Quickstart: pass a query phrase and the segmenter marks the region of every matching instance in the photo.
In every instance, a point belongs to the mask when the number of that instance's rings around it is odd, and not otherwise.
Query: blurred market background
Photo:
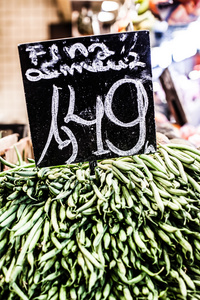
[[[17,140],[28,136],[28,121],[18,53],[18,44],[23,43],[86,35],[121,32],[131,30],[141,30],[146,29],[150,31],[152,68],[156,119],[157,131],[164,134],[169,139],[183,138],[200,148],[200,16],[200,0],[183,0],[179,1],[173,0],[92,0],[0,0],[0,68],[1,72],[0,89],[0,131],[2,137],[12,133],[17,133]],[[178,104],[171,94],[166,92],[166,76],[170,76],[177,94]]]

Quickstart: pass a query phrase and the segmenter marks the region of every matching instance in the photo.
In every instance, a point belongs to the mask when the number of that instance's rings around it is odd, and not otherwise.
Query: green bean
[[[148,275],[146,275],[145,278],[145,282],[147,286],[147,287],[151,292],[155,292],[155,286],[150,276]]]
[[[198,154],[196,154],[192,152],[187,150],[183,150],[184,154],[194,159],[194,161],[196,161],[200,162],[200,155]]]
[[[147,286],[142,286],[142,293],[145,297],[146,296],[148,295],[148,299],[149,299],[149,295],[151,295],[152,295],[149,290]]]
[[[188,181],[187,175],[184,169],[183,165],[180,160],[175,157],[171,157],[171,160],[177,165],[179,172],[180,175],[182,179],[185,184],[189,182]]]
[[[0,224],[8,218],[11,214],[15,213],[18,208],[18,205],[12,205],[9,209],[4,212],[3,213],[0,217]]]
[[[91,272],[88,283],[88,292],[91,293],[92,289],[95,285],[97,281],[98,277],[97,272],[96,270],[93,270],[93,272]]]
[[[200,155],[200,151],[195,148],[191,146],[189,146],[185,144],[177,144],[172,143],[168,144],[169,149],[170,148],[173,148],[185,151],[185,150],[189,152],[190,154],[190,152],[196,154],[198,156]]]
[[[95,215],[97,213],[98,209],[95,207],[91,207],[87,209],[86,208],[83,212],[82,210],[82,215],[85,216]],[[79,214],[75,217],[79,217],[81,215]]]
[[[194,238],[193,241],[194,245],[196,248],[196,249],[200,251],[200,241],[198,241],[198,240]],[[199,237],[199,233],[198,236],[196,237]]]
[[[170,188],[166,187],[167,193],[168,191],[171,195],[182,196],[187,196],[188,195],[188,191],[183,189],[174,188]]]
[[[197,172],[198,173],[200,168],[199,167],[199,163],[197,166],[195,161],[193,164],[190,164],[182,163],[185,168],[191,170],[193,172]]]
[[[169,224],[165,223],[164,223],[160,221],[158,224],[161,228],[162,229],[167,232],[168,232],[172,233],[177,231],[178,230],[180,229],[178,228],[177,228]]]
[[[31,268],[30,268],[28,273],[28,277],[31,277],[33,275],[34,267],[34,263],[35,263],[33,251],[29,252],[27,254],[27,260]]]
[[[103,201],[106,201],[106,199],[101,193],[96,185],[96,183],[95,185],[92,181],[91,184],[97,197],[98,198]]]
[[[152,240],[155,240],[155,235],[153,230],[152,232],[152,230],[146,223],[143,227],[143,229],[147,237]]]
[[[165,187],[165,186],[170,187],[174,186],[173,185],[172,186],[173,182],[168,180],[161,177],[154,176],[154,179],[159,182],[159,183]]]
[[[139,157],[149,163],[152,168],[161,172],[166,173],[167,173],[166,170],[166,168],[161,163],[154,159],[152,155],[148,154],[140,154]]]
[[[165,190],[167,189],[157,181],[154,181],[155,186],[156,186],[158,191],[160,195],[160,197],[168,199],[171,198],[171,194]],[[153,192],[152,194],[148,193],[148,196],[152,197],[153,196]],[[146,193],[146,188],[144,192]]]
[[[21,177],[35,177],[37,175],[37,171],[35,170],[27,170],[29,171],[25,170],[18,170],[20,171],[16,171],[15,174],[19,175]]]
[[[159,171],[155,170],[151,170],[152,175],[157,177],[158,178],[162,178],[169,181],[173,180],[175,177],[173,173],[168,173],[170,174],[163,173]]]
[[[198,286],[199,288],[200,284],[200,280],[198,280],[194,279],[193,282],[195,285],[196,286]]]
[[[70,194],[67,200],[67,204],[69,208],[76,208],[77,206],[75,202],[72,194]]]
[[[0,242],[3,238],[4,240],[5,235],[8,231],[8,228],[7,227],[3,227],[0,231]]]
[[[108,300],[116,300],[116,296],[115,298],[114,294],[111,293],[108,297]],[[96,299],[95,298],[95,300],[96,300]]]
[[[130,194],[128,188],[127,190],[126,186],[122,186],[122,191],[124,196],[126,200],[127,205],[129,208],[133,207],[134,203],[133,204],[133,200]]]
[[[15,264],[16,260],[15,256],[14,255],[11,261],[10,265],[6,273],[5,280],[8,284],[10,281],[10,279],[11,273]]]
[[[48,300],[57,300],[58,298],[58,293],[56,293]]]
[[[149,275],[149,276],[154,277],[158,276],[164,269],[164,267],[162,267],[159,271],[155,273],[149,270],[149,268],[141,264],[142,263],[138,260],[136,260],[136,267],[140,270],[144,272]]]
[[[77,203],[79,196],[79,191],[81,190],[82,186],[83,185],[79,182],[76,186],[72,194],[73,200],[74,198],[75,203]]]
[[[200,270],[197,266],[189,265],[189,269],[195,274],[200,275]]]
[[[130,180],[117,168],[113,165],[112,166],[112,171],[115,176],[122,182],[126,184],[129,184]]]
[[[133,156],[134,161],[138,164],[138,169],[139,167],[140,166],[144,172],[144,174],[146,174],[148,180],[151,180],[149,181],[153,180],[153,177],[151,172],[146,165],[143,160],[143,159],[140,158],[140,156],[136,155]]]
[[[22,203],[18,208],[17,211],[17,215],[16,216],[18,221],[20,219],[22,215],[24,210],[25,210],[26,206],[26,203]]]
[[[120,257],[117,261],[118,270],[120,270],[120,273],[123,273],[121,274],[126,275],[126,268],[121,258]]]
[[[125,231],[122,229],[120,229],[119,233],[119,237],[120,241],[125,242],[127,240],[127,236]]]
[[[61,284],[59,292],[59,300],[67,300],[67,295],[65,286],[62,284]]]
[[[115,200],[115,202],[120,204],[121,203],[120,192],[120,186],[117,178],[113,178],[112,182],[112,186],[114,190]]]
[[[10,182],[5,181],[4,184],[4,186],[8,189],[12,191],[12,192],[9,196],[10,199],[6,199],[9,200],[14,200],[19,194],[19,192],[15,192],[14,190],[15,186],[15,184]]]
[[[188,276],[186,272],[185,272],[181,269],[179,269],[179,272],[182,277],[184,280],[186,284],[190,289],[195,290],[196,288],[194,283],[192,279]]]
[[[17,166],[14,164],[10,163],[4,159],[2,159],[4,158],[0,156],[0,161],[2,164],[7,166],[11,168],[15,168]]]
[[[164,158],[166,165],[170,172],[171,172],[175,175],[178,176],[180,175],[179,170],[177,170],[177,169],[173,163],[170,156],[169,155],[166,150],[165,150],[161,148],[160,151]]]
[[[13,229],[14,231],[18,229],[22,226],[30,219],[37,208],[28,202],[26,205],[25,209],[23,210],[20,220],[12,227],[12,231]],[[21,203],[18,204],[21,206]],[[24,219],[25,217],[25,221]]]
[[[57,295],[58,287],[53,285],[53,287],[52,285],[48,291],[48,295],[47,299],[52,299],[52,298],[56,293]]]
[[[33,227],[30,231],[24,245],[23,246],[21,251],[17,259],[15,268],[14,269],[12,273],[11,280],[11,282],[15,282],[15,280],[19,273],[20,272],[22,271],[22,264],[29,246],[30,243],[35,234],[35,233],[39,228],[42,224],[44,220],[44,217],[40,217]]]
[[[45,274],[54,266],[57,259],[56,254],[55,256],[48,258],[50,259],[45,260],[45,263],[43,267],[41,272],[40,273],[41,275]],[[40,260],[41,268],[42,266],[41,262]]]
[[[60,190],[56,188],[49,184],[48,186],[49,190],[53,197],[54,196],[58,196],[60,194]]]
[[[82,246],[78,240],[78,246],[80,250],[85,257],[87,257],[88,261],[89,259],[90,261],[96,268],[100,269],[104,269],[104,266],[98,261],[97,260],[83,245]]]
[[[63,271],[57,271],[57,270],[53,273],[49,274],[41,279],[40,283],[45,282],[52,281],[56,279],[60,276],[62,275]]]
[[[35,186],[35,180],[34,179],[36,178],[32,177],[34,178],[29,177],[27,180],[27,185],[31,187],[34,186]]]
[[[26,226],[21,226],[19,229],[15,230],[14,237],[18,236],[19,235],[23,235],[30,230],[38,219],[42,216],[43,212],[43,207],[42,207],[38,209],[33,213],[33,216],[28,220],[30,221],[26,222]]]
[[[45,252],[47,251],[47,242],[49,237],[50,229],[51,225],[49,220],[50,219],[46,218],[44,223],[43,230],[43,239],[41,245],[42,243],[42,251]]]
[[[187,289],[186,285],[184,281],[180,276],[178,280],[178,281],[181,294],[184,298],[187,297]]]
[[[154,197],[155,200],[157,204],[159,209],[161,212],[161,218],[163,217],[164,211],[164,205],[159,193],[159,192],[154,182],[152,181],[149,182],[149,183],[153,193]]]
[[[163,254],[165,265],[166,272],[166,276],[168,276],[170,272],[171,267],[171,263],[168,252],[165,247],[163,250]]]
[[[57,202],[56,200],[54,201],[53,202],[51,206],[51,223],[55,231],[55,232],[59,232],[59,227],[57,217]]]
[[[109,250],[109,246],[111,241],[110,234],[107,232],[106,231],[103,237],[104,248],[107,250],[108,248]]]
[[[167,244],[173,248],[174,247],[175,247],[168,234],[166,234],[163,230],[159,229],[158,228],[157,232],[160,238]],[[175,234],[177,232],[176,230]]]
[[[17,214],[16,210],[15,212],[8,216],[7,219],[6,219],[0,223],[0,227],[4,227],[9,226],[15,219]]]
[[[81,266],[83,273],[86,279],[87,277],[88,279],[88,269],[86,265],[84,257],[81,251],[78,251],[77,256],[77,263]]]
[[[117,263],[116,260],[114,260],[114,259],[110,261],[109,264],[109,269],[111,269],[115,267]]]
[[[95,204],[95,203],[97,199],[97,195],[95,194],[93,197],[81,206],[78,208],[76,210],[77,213],[81,212],[89,208],[94,204]]]
[[[42,227],[40,227],[37,231],[34,237],[30,243],[29,246],[28,251],[30,252],[34,250],[36,245],[37,245],[38,242],[40,238],[42,231]]]
[[[13,173],[19,170],[25,170],[30,168],[30,169],[35,167],[35,163],[28,163],[24,165],[23,164],[23,169],[22,166],[17,166],[8,162],[0,156],[0,162],[4,165],[6,165],[10,167],[11,169],[5,171],[0,173],[0,177],[1,175],[2,177],[9,173]]]
[[[51,183],[50,181],[50,186],[56,188],[58,190],[64,189],[63,188],[63,184],[57,181],[52,181]]]
[[[29,300],[29,299],[23,292],[15,282],[13,282],[10,287],[20,298],[20,299],[25,300]]]
[[[105,231],[106,233],[107,227],[106,225],[102,232],[99,232],[95,237],[93,242],[93,246],[96,247],[97,247],[103,238]]]
[[[133,160],[132,159],[132,163],[125,162],[119,161],[117,161],[113,162],[113,165],[123,170],[128,172],[133,180],[133,181],[140,182],[141,182],[141,181],[144,177],[144,175],[142,171],[133,164]]]
[[[149,253],[149,251],[145,244],[140,237],[138,230],[135,229],[133,232],[133,236],[135,243],[138,247],[141,252],[145,252]]]
[[[191,177],[188,173],[187,176],[189,182],[193,187],[196,191],[200,193],[200,185],[192,178],[194,177]]]
[[[140,292],[140,290],[137,285],[134,285],[133,287],[133,291],[134,295],[139,296]]]
[[[145,272],[141,272],[140,274],[135,277],[131,279],[126,278],[123,273],[120,272],[120,269],[117,274],[120,278],[122,282],[129,285],[133,285],[139,283],[144,278],[146,274]]]
[[[174,157],[180,161],[186,163],[186,164],[190,164],[194,162],[194,158],[191,157],[191,155],[188,155],[183,152],[181,152],[177,149],[178,148],[174,149],[170,147],[172,145],[168,145],[166,146],[162,144],[159,144],[159,147],[163,148],[166,151],[173,157]]]
[[[169,208],[173,211],[173,214],[175,214],[175,211],[180,211],[180,204],[179,204],[169,201],[163,200],[165,201],[163,201],[165,206]]]
[[[115,160],[117,161],[113,161],[112,165],[119,169],[123,171],[131,171],[131,164],[129,163],[127,163],[121,160]]]
[[[177,231],[173,234],[177,237],[175,238],[178,238],[180,244],[183,248],[184,250],[185,248],[186,253],[189,252],[190,258],[193,262],[194,257],[193,259],[193,251],[192,247],[189,243],[182,235],[180,231],[180,230]]]
[[[127,300],[133,300],[133,298],[129,289],[127,286],[124,286],[123,289],[124,298]]]
[[[173,199],[174,199],[180,203],[180,205],[185,206],[187,206],[189,204],[186,197],[182,196],[178,197],[173,197]],[[192,202],[192,198],[190,201]]]
[[[0,216],[10,208],[12,203],[8,201],[7,200],[4,206],[1,206],[0,212]],[[2,195],[2,198],[0,195],[1,198],[0,199],[1,203],[4,203],[4,199]]]

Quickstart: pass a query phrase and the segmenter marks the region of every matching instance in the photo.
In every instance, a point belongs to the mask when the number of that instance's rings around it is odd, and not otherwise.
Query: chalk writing
[[[98,49],[96,54],[87,61],[75,62],[70,65],[65,64],[67,63],[62,63],[61,57],[59,53],[58,47],[54,44],[50,47],[50,51],[51,61],[42,63],[40,70],[35,68],[31,68],[26,71],[26,76],[28,80],[33,81],[38,81],[42,79],[46,79],[55,78],[59,77],[61,74],[65,76],[69,74],[73,76],[75,71],[82,73],[83,69],[84,69],[90,72],[105,72],[112,69],[113,70],[119,71],[127,68],[132,69],[136,67],[141,67],[143,68],[147,65],[143,62],[139,61],[139,54],[131,50],[128,54],[123,60],[119,60],[118,63],[110,59],[106,60],[110,56],[115,55],[115,52],[108,49],[108,47],[103,43],[95,43],[89,46],[88,49],[81,43],[76,43],[69,47],[63,47],[63,51],[72,59],[76,58],[76,53],[79,52],[83,57],[88,58],[90,53],[94,53],[95,49]],[[30,51],[31,55],[31,61],[34,65],[38,65],[36,57],[40,53],[36,53],[36,51],[33,46]],[[54,66],[58,64],[60,61],[59,70],[53,70]],[[45,54],[45,52],[41,52],[40,55]],[[31,47],[27,47],[27,52],[29,48]],[[103,63],[106,59],[105,64]]]
[[[105,100],[104,105],[100,97],[97,97],[96,106],[96,112],[99,112],[96,115],[96,119],[92,120],[86,120],[75,114],[74,115],[75,99],[75,92],[73,87],[69,86],[70,94],[69,106],[67,115],[64,119],[65,123],[72,121],[82,125],[87,126],[96,125],[96,129],[97,151],[92,152],[96,155],[100,155],[108,153],[111,151],[119,156],[124,156],[133,155],[137,153],[141,148],[144,144],[146,137],[146,130],[145,119],[148,106],[148,98],[145,90],[142,83],[140,81],[132,79],[122,79],[113,84],[108,92]],[[132,149],[124,151],[115,147],[109,140],[105,140],[110,151],[103,148],[101,128],[101,123],[104,113],[105,112],[108,118],[115,124],[119,126],[126,127],[131,127],[135,126],[139,124],[139,138],[136,144]],[[116,118],[112,110],[112,105],[114,94],[118,87],[127,83],[132,84],[136,86],[137,90],[138,102],[138,117],[131,122],[125,123]],[[73,147],[73,151],[71,157],[65,162],[68,164],[72,163],[75,160],[78,153],[78,144],[75,137],[69,128],[65,126],[60,127],[67,135],[69,139],[62,141],[60,137],[57,123],[57,119],[59,104],[59,88],[54,85],[53,87],[52,106],[52,118],[50,130],[49,134],[48,139],[38,163],[40,163],[44,157],[47,151],[53,136],[58,144],[58,148],[61,149],[68,146],[71,143]]]
[[[108,93],[105,100],[105,110],[106,114],[111,121],[117,125],[124,127],[132,127],[139,124],[139,138],[137,143],[132,149],[125,151],[123,151],[117,148],[108,140],[106,140],[108,146],[111,151],[121,156],[135,155],[141,148],[144,144],[146,137],[146,128],[145,119],[148,106],[148,98],[145,90],[142,83],[140,81],[132,79],[122,79],[113,84]],[[119,86],[126,83],[133,84],[135,85],[137,89],[137,93],[138,101],[137,100],[138,108],[138,115],[137,119],[133,121],[128,123],[124,123],[117,119],[113,113],[112,110],[112,105],[113,97],[115,92]]]

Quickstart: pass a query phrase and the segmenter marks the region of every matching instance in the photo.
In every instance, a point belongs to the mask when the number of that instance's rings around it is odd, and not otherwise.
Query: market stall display
[[[159,144],[156,154],[144,154],[99,161],[94,176],[90,174],[89,164],[75,164],[51,167],[36,168],[33,160],[27,165],[12,165],[1,158],[1,162],[8,165],[10,169],[0,173],[0,245],[0,281],[1,287],[0,294],[2,299],[95,299],[127,299],[200,299],[200,258],[199,205],[200,185],[199,181],[200,165],[200,153],[197,149],[187,145],[170,143],[165,145]]]
[[[149,0],[138,0],[130,3],[123,20],[131,23],[128,31],[127,25],[117,27],[121,33],[93,36],[94,30],[91,22],[95,20],[91,10],[84,18],[88,27],[79,27],[79,31],[92,36],[24,44],[18,45],[27,106],[34,149],[35,160],[29,157],[26,162],[15,146],[17,162],[11,162],[0,156],[0,163],[6,167],[0,174],[0,298],[11,300],[124,300],[200,300],[200,151],[189,140],[179,139],[181,128],[171,124],[165,115],[154,113],[154,105],[150,55],[149,33],[145,31],[131,32],[133,28],[138,29],[154,26],[155,17],[149,9]],[[184,111],[180,111],[181,103],[176,96],[176,115],[184,117]],[[175,118],[179,126],[184,124],[188,121],[178,122],[180,118]],[[115,17],[117,21],[118,15],[117,8]],[[85,23],[79,19],[81,26]],[[170,95],[174,96],[174,88]],[[131,19],[133,9],[135,13]]]

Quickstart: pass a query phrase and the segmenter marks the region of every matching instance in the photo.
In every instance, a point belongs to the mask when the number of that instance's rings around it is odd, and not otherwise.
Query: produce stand
[[[10,147],[18,141],[18,134],[13,134],[9,135],[6,137],[0,139],[0,155],[3,156],[8,148]]]
[[[26,137],[22,138],[19,141],[19,135],[18,133],[14,133],[0,138],[0,155],[8,162],[15,164],[18,162],[18,158],[16,152],[16,148],[17,150],[21,156],[23,161],[27,163],[27,158],[33,158],[33,150],[31,141],[30,137]],[[0,163],[0,171],[4,171],[3,170],[5,166],[4,165]]]
[[[17,300],[141,300],[200,300],[200,150],[187,143],[173,143],[166,137],[156,142],[156,134],[151,76],[150,56],[150,48],[147,31],[112,34],[24,44],[19,45],[19,52],[33,144],[34,154],[28,151],[24,154],[15,143],[11,155],[0,157],[0,163],[6,167],[0,173],[0,299]]]
[[[0,124],[0,132],[2,133],[2,137],[3,137],[13,134],[18,134],[18,139],[21,139],[27,136],[27,131],[28,133],[27,126],[26,124]]]

